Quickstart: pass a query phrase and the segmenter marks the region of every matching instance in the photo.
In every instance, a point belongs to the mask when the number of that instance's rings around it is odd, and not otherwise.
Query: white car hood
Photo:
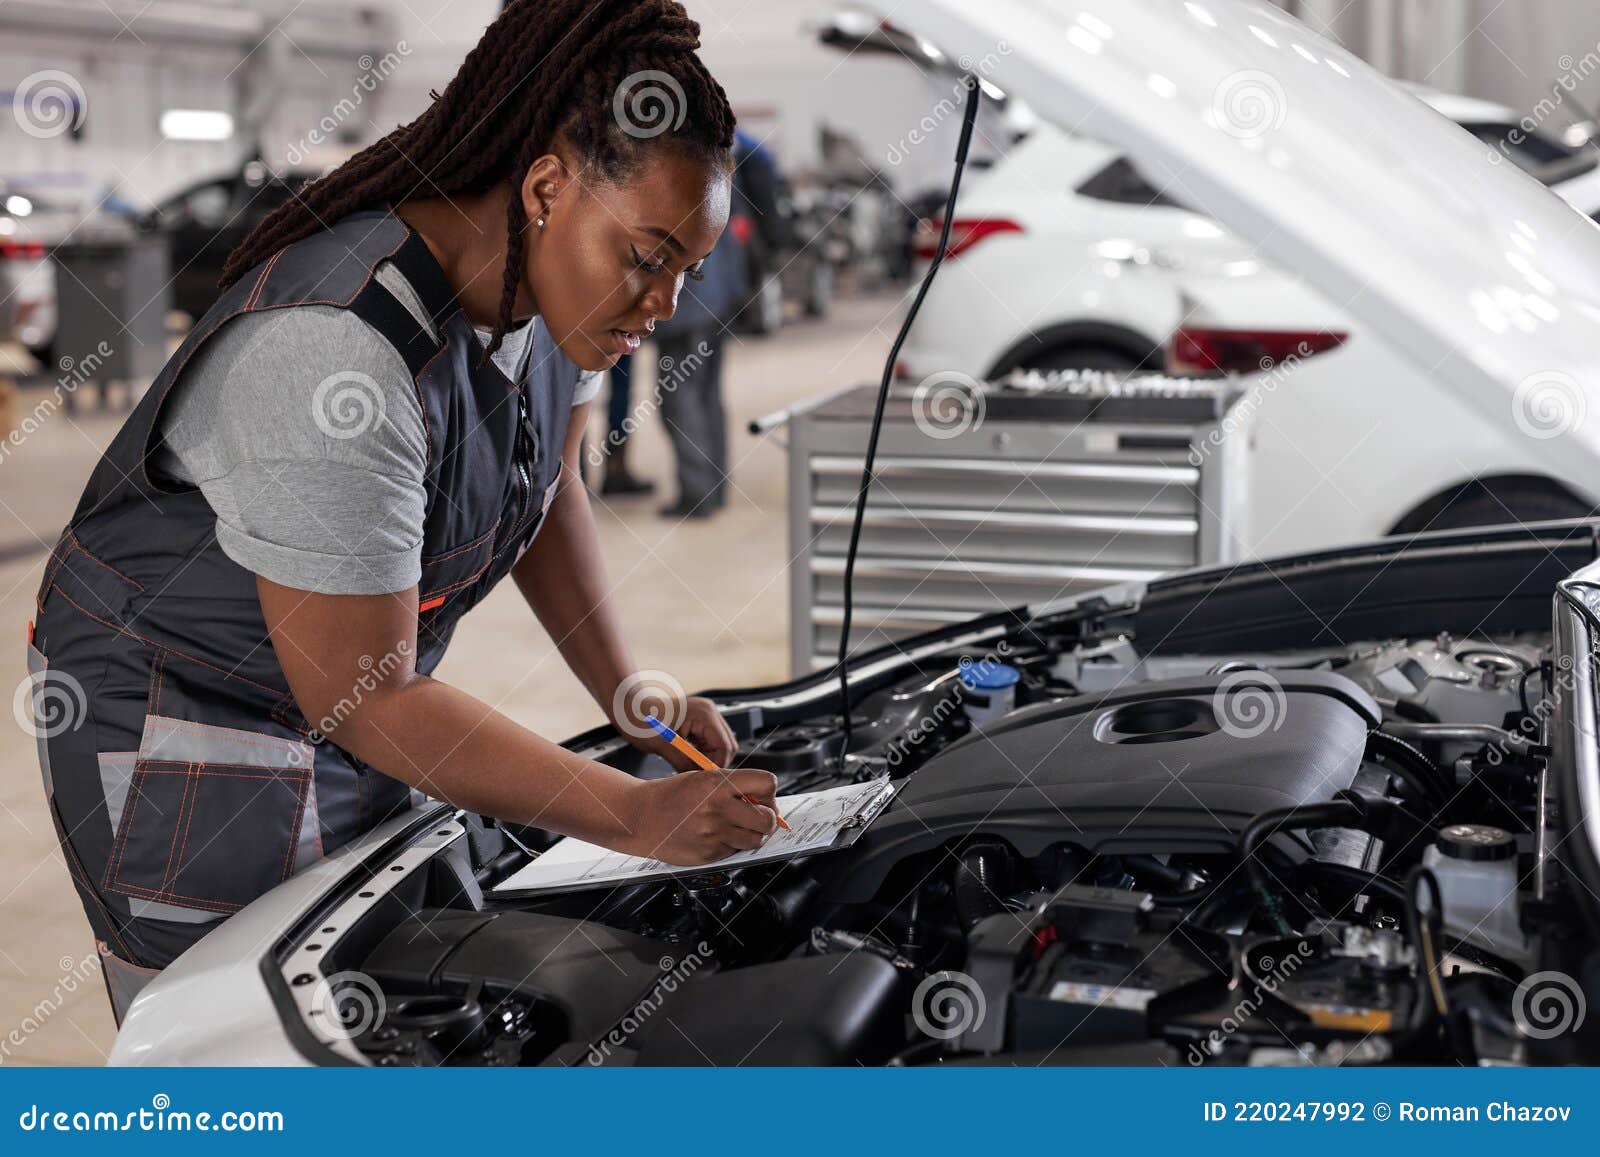
[[[1505,428],[1544,440],[1553,473],[1593,478],[1600,460],[1600,229],[1543,186],[1351,54],[1274,8],[1243,0],[899,0],[892,18],[1030,104],[1041,118],[1106,141],[1133,157],[1148,177],[1225,225],[1277,266],[1296,273],[1343,311]]]

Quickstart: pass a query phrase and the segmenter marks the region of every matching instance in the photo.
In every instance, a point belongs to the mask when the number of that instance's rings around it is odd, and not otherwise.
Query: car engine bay
[[[519,900],[492,889],[555,837],[435,808],[437,837],[391,887],[373,892],[348,927],[329,917],[316,974],[288,959],[285,983],[325,994],[310,1019],[367,1063],[386,1065],[1081,1064],[1528,1064],[1581,1060],[1587,1037],[1540,1031],[1581,990],[1534,991],[1553,959],[1579,975],[1582,952],[1560,870],[1545,848],[1547,702],[1556,665],[1548,630],[1431,635],[1237,653],[1140,652],[1127,611],[1103,605],[1039,619],[1009,616],[870,666],[846,730],[821,693],[724,706],[742,745],[738,765],[771,770],[785,795],[889,776],[899,794],[849,847],[750,867]],[[618,767],[649,777],[668,769],[604,731],[572,741]]]

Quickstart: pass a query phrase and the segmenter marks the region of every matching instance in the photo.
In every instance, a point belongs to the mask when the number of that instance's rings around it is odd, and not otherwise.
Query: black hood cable
[[[852,726],[848,663],[853,612],[853,577],[868,494],[874,478],[873,468],[895,365],[904,342],[935,276],[946,255],[962,175],[967,158],[981,96],[981,88],[976,76],[969,73],[961,78],[967,94],[955,161],[955,169],[947,197],[936,251],[901,326],[885,363],[873,415],[847,552],[843,582],[843,611],[837,663],[844,742],[839,749],[838,768],[843,773],[850,745]]]

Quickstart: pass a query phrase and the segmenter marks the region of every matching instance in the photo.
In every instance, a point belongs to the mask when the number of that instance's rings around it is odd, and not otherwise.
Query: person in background
[[[632,474],[627,465],[627,421],[630,406],[632,354],[624,354],[609,371],[607,414],[608,424],[605,465],[599,494],[609,497],[647,495],[655,491],[655,483]]]
[[[785,222],[779,204],[783,181],[774,158],[758,138],[742,129],[736,127],[734,149],[735,164],[733,216],[730,220],[730,230],[737,226],[748,235],[747,249],[753,250],[758,243],[764,255],[772,255],[783,249],[787,242]]]
[[[684,283],[674,314],[654,327],[660,357],[657,387],[662,417],[675,454],[678,500],[660,510],[662,517],[678,519],[707,519],[724,505],[727,474],[727,430],[721,392],[722,363],[727,337],[727,324],[745,292],[745,265],[738,234],[744,232],[729,225],[701,266],[702,280]]]

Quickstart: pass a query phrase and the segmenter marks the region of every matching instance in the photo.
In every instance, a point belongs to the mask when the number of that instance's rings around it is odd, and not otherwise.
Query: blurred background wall
[[[1556,90],[1591,116],[1600,100],[1600,4],[1586,0],[1283,0],[1278,5],[1335,38],[1388,74],[1444,90],[1495,100],[1527,113]]]
[[[270,164],[322,167],[419,112],[499,9],[499,0],[372,0],[365,4],[304,0],[7,0],[0,4],[0,93],[10,94],[41,70],[59,70],[81,87],[88,110],[79,133],[40,140],[0,117],[0,172],[35,189],[59,187],[67,199],[101,197],[108,187],[135,206],[146,206],[203,175],[236,165],[258,146]],[[1550,99],[1561,107],[1543,120],[1556,129],[1590,116],[1600,101],[1600,4],[1587,0],[1277,0],[1279,5],[1334,36],[1387,72],[1443,89],[1496,99],[1524,113]],[[815,26],[842,6],[831,0],[691,0],[691,11],[703,24],[708,62],[729,90],[747,127],[765,139],[788,169],[806,169],[819,159],[819,128],[848,125],[864,156],[881,160],[929,105],[928,83],[893,59],[827,49],[816,41]],[[226,141],[168,140],[159,127],[168,110],[224,111],[234,118],[234,133]],[[936,140],[907,158],[895,182],[909,191],[939,180],[951,151]]]

